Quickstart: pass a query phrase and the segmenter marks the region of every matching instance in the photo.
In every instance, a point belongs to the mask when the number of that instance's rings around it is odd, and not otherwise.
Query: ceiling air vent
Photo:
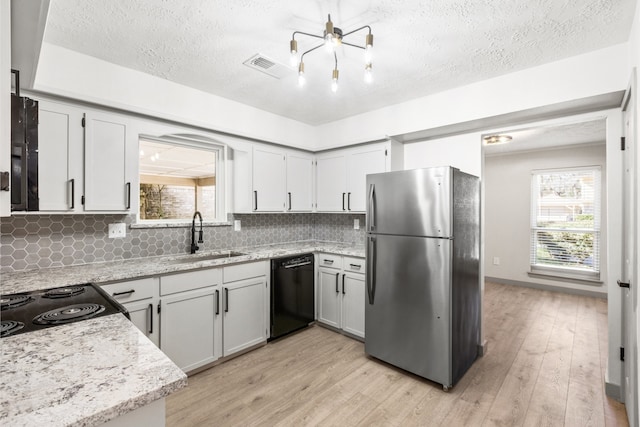
[[[294,73],[293,69],[283,64],[269,58],[261,54],[257,54],[242,63],[253,69],[257,70],[275,78],[280,79]]]

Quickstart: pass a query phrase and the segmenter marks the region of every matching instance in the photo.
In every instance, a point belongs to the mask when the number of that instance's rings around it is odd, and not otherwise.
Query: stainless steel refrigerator
[[[369,355],[440,384],[447,390],[460,379],[476,359],[480,342],[480,290],[479,267],[480,240],[479,225],[479,179],[452,167],[430,168],[367,175],[366,255],[367,259],[365,325],[365,352]]]

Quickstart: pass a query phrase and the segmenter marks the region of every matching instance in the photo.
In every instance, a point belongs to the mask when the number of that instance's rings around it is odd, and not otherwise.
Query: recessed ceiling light
[[[508,135],[503,135],[495,134],[497,135],[492,135],[484,136],[483,139],[486,145],[487,144],[501,144],[510,142],[512,139],[512,137]]]

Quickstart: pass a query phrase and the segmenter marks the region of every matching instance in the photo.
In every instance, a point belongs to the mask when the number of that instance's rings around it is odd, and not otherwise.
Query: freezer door
[[[432,237],[451,237],[452,231],[451,191],[452,173],[452,167],[442,167],[373,174],[367,175],[367,232],[378,234],[409,235]]]
[[[451,240],[444,239],[383,235],[368,235],[367,240],[367,299],[365,307],[365,350],[367,354],[423,377],[451,387],[451,342],[450,338]]]

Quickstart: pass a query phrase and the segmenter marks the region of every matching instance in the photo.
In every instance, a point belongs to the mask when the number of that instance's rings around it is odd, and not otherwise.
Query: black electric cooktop
[[[129,318],[127,310],[99,287],[91,283],[14,294],[0,295],[0,337],[7,337],[51,327],[117,313],[122,313]]]

